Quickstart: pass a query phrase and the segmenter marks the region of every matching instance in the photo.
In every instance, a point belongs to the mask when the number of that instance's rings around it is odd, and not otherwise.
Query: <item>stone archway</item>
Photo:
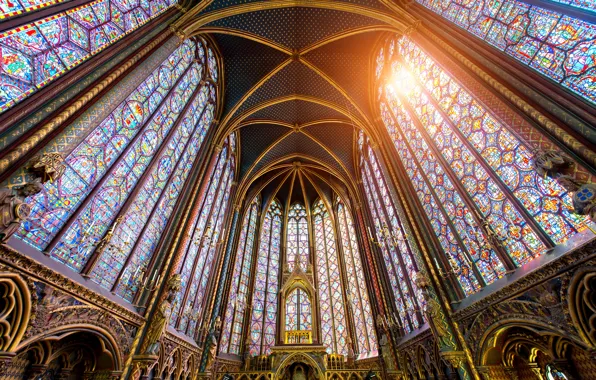
[[[323,379],[324,375],[323,370],[317,361],[310,356],[302,353],[294,353],[283,359],[277,369],[275,375],[275,379],[284,380],[308,380]]]

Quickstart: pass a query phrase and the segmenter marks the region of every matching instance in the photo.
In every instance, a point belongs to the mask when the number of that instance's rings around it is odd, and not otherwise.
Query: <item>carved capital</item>
[[[533,165],[537,173],[541,176],[556,178],[565,172],[574,162],[566,155],[561,152],[553,150],[534,150]]]
[[[0,351],[0,376],[5,375],[7,370],[11,363],[13,358],[16,354],[11,352]]]
[[[149,368],[153,367],[157,362],[160,356],[156,355],[148,355],[142,354],[144,355],[134,355],[132,359],[132,365],[133,369],[132,374],[133,372],[132,378],[141,378],[149,373]]]
[[[183,31],[178,28],[177,26],[171,24],[170,29],[179,39],[179,44],[180,44],[186,40],[186,37]]]
[[[59,179],[63,174],[66,168],[63,156],[59,153],[44,153],[34,157],[30,162],[27,168],[29,172],[33,173],[39,179],[41,183],[53,182]]]
[[[0,215],[2,215],[2,223],[0,223],[0,243],[4,243],[17,231],[21,228],[21,224],[27,220],[31,212],[31,206],[26,203],[26,199],[30,196],[37,194],[43,190],[43,185],[39,182],[32,182],[12,189],[6,188],[0,188]]]
[[[440,353],[441,357],[442,357],[447,361],[455,368],[464,368],[465,362],[466,364],[466,359],[465,352],[463,351],[445,351]]]

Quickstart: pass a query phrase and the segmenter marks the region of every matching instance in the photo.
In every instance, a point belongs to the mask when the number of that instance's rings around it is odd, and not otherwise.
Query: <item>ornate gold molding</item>
[[[32,259],[6,246],[0,246],[0,261],[12,268],[17,272],[21,272],[32,278],[41,280],[79,299],[92,304],[117,316],[127,322],[138,326],[144,322],[144,318],[138,314],[116,303],[59,273]]]

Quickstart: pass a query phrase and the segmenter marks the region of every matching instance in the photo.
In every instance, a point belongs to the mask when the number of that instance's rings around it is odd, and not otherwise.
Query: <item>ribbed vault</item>
[[[217,43],[223,58],[224,76],[224,101],[217,138],[219,142],[230,132],[237,131],[240,143],[240,197],[248,196],[247,192],[262,192],[266,194],[284,194],[284,199],[291,199],[296,189],[301,189],[304,197],[322,196],[331,183],[340,184],[355,183],[354,142],[356,129],[369,129],[374,119],[369,96],[369,84],[374,46],[384,32],[405,32],[414,22],[400,7],[387,0],[316,1],[296,0],[279,0],[261,1],[223,0],[219,1],[205,1],[185,14],[175,25],[175,30],[184,37],[209,33]],[[346,189],[335,192],[346,194]]]

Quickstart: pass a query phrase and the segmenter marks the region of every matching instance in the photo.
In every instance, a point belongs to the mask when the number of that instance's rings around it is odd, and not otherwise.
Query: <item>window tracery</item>
[[[422,325],[423,319],[420,310],[425,305],[424,298],[414,282],[417,269],[412,250],[415,243],[410,241],[411,237],[405,231],[401,221],[401,210],[395,202],[388,188],[374,152],[369,144],[368,138],[361,131],[358,142],[360,157],[360,172],[366,197],[372,216],[375,228],[375,241],[381,250],[391,286],[396,307],[399,312],[397,323],[408,334]]]
[[[307,293],[303,290],[299,288],[296,288],[291,291],[286,300],[286,310],[285,314],[286,318],[285,323],[285,331],[308,331],[312,330],[312,312],[311,301]]]
[[[275,343],[277,312],[277,296],[279,289],[279,278],[282,222],[283,211],[280,204],[277,200],[273,200],[265,215],[260,232],[260,239],[253,295],[253,310],[250,325],[250,338],[249,351],[251,356],[261,355],[270,353],[270,349]]]
[[[368,356],[377,350],[377,341],[371,307],[366,287],[366,283],[360,256],[360,252],[356,238],[356,232],[351,215],[343,203],[338,198],[337,205],[338,231],[339,235],[346,267],[345,271],[347,275],[346,285],[346,289],[348,300],[348,314],[351,314],[354,321],[354,332],[356,336],[354,353]]]
[[[238,243],[238,247],[230,292],[228,298],[228,304],[226,312],[220,351],[239,355],[242,342],[244,317],[249,305],[249,287],[252,268],[253,252],[258,224],[259,206],[259,199],[257,196],[250,205],[249,209],[245,216],[241,233]]]
[[[335,241],[335,234],[332,217],[320,198],[314,204],[312,213],[314,226],[316,265],[318,277],[318,291],[320,308],[322,340],[323,344],[327,346],[327,352],[347,355],[347,344],[346,339],[349,334],[345,312],[344,298],[342,293],[344,285],[341,280],[340,271],[340,262]]]
[[[0,33],[0,93],[0,113],[10,108],[65,73],[148,22],[176,4],[176,0],[156,0],[137,2],[125,0],[97,0],[37,21]],[[0,7],[0,19],[10,17],[63,1],[57,0],[13,0],[8,2],[3,1]]]
[[[290,208],[288,215],[288,225],[286,241],[287,251],[286,261],[289,271],[292,272],[297,261],[303,272],[306,272],[309,261],[309,239],[307,215],[305,207],[299,203],[295,203]]]
[[[596,25],[579,19],[540,7],[515,0],[491,2],[470,2],[462,0],[417,0],[419,3],[480,38],[519,61],[565,87],[590,102],[596,103],[596,88],[594,80],[596,65],[594,58],[596,47],[593,41],[596,35]],[[576,7],[590,10],[594,10],[594,1],[562,0],[555,1]]]
[[[384,91],[379,104],[381,116],[446,256],[451,271],[455,273],[465,294],[469,295],[500,278],[509,269],[523,265],[555,244],[561,244],[586,227],[586,220],[573,214],[570,194],[554,180],[537,175],[531,163],[532,155],[527,144],[505,125],[425,52],[407,36],[391,42],[397,45],[397,55],[389,62],[392,78],[383,78],[381,85]]]
[[[198,332],[198,323],[202,315],[205,292],[213,266],[213,261],[220,241],[223,237],[226,212],[230,202],[230,190],[235,174],[236,161],[234,147],[235,147],[233,134],[226,139],[226,143],[219,154],[213,171],[209,177],[207,190],[198,204],[200,210],[194,220],[191,221],[192,228],[191,237],[182,248],[184,253],[183,257],[176,271],[180,274],[183,291],[178,293],[175,300],[170,325],[180,332],[196,339]]]
[[[134,299],[151,257],[161,236],[213,120],[215,99],[215,91],[211,84],[200,86],[203,70],[204,48],[201,42],[187,40],[182,44],[94,129],[65,157],[66,170],[59,180],[45,185],[44,191],[30,200],[32,214],[19,233],[21,239],[38,249],[48,250],[51,257],[88,276],[94,281],[129,301]],[[97,247],[107,233],[111,236],[104,250]],[[68,128],[55,139],[66,138],[70,132]],[[59,149],[52,141],[46,149]],[[193,61],[195,52],[198,59]]]

